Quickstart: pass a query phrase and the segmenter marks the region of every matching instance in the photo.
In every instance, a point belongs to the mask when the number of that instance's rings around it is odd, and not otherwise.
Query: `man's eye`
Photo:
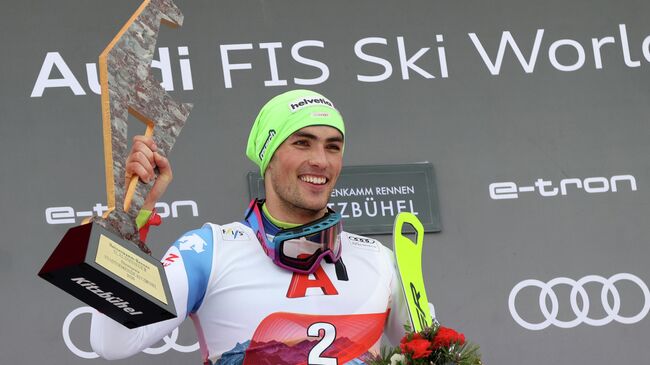
[[[329,145],[328,147],[330,150],[339,151],[341,150],[341,146],[340,146],[336,144],[332,144],[334,145]]]
[[[294,145],[305,146],[309,145],[307,144],[309,143],[305,140],[298,140],[294,142]]]

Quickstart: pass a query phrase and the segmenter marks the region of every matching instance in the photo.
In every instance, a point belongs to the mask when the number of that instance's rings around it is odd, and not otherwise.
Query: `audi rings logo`
[[[93,313],[93,309],[90,307],[80,307],[72,311],[65,319],[62,328],[62,335],[66,345],[70,351],[81,358],[90,359],[98,358],[100,356],[96,353],[91,351],[85,351],[76,346],[71,340],[70,331],[71,323],[79,316],[83,314],[89,314]],[[198,342],[193,345],[185,346],[177,344],[178,335],[179,329],[175,328],[170,335],[164,337],[163,340],[164,344],[162,346],[154,348],[148,348],[142,351],[145,353],[155,355],[161,354],[173,349],[179,352],[186,353],[193,352],[199,349],[199,345]]]
[[[628,273],[620,273],[607,278],[596,275],[585,276],[577,281],[563,277],[553,279],[546,283],[538,280],[530,279],[520,282],[511,290],[508,301],[509,309],[514,320],[521,326],[530,330],[541,330],[551,325],[563,328],[572,328],[584,323],[593,326],[603,326],[613,321],[625,324],[632,324],[640,321],[650,312],[650,291],[644,282],[636,276]],[[516,297],[521,290],[528,287],[536,287],[541,289],[539,297],[539,306],[545,320],[539,323],[532,323],[525,320],[520,316],[515,306]],[[634,316],[626,317],[619,314],[621,303],[621,297],[615,284],[622,281],[629,281],[637,285],[643,294],[644,307]],[[562,321],[557,318],[559,310],[559,303],[558,298],[553,289],[556,285],[567,285],[571,287],[570,298],[570,306],[577,318],[569,321]],[[600,295],[600,300],[606,313],[604,318],[589,318],[590,299],[583,285],[588,283],[602,284],[602,289]],[[614,301],[611,305],[608,298],[610,293]],[[550,299],[551,309],[547,308],[547,298]],[[578,295],[582,303],[582,308],[578,302]]]

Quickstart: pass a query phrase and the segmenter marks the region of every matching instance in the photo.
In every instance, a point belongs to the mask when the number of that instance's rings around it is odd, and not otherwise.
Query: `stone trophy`
[[[145,135],[152,136],[161,154],[167,157],[190,112],[192,105],[178,103],[169,96],[152,74],[150,66],[153,58],[158,33],[161,22],[174,27],[182,25],[183,15],[171,0],[145,0],[102,53],[99,58],[104,148],[108,211],[101,217],[95,217],[86,223],[68,230],[38,275],[118,322],[129,328],[133,328],[169,319],[177,316],[162,264],[151,256],[149,248],[140,239],[135,220],[153,183],[145,184],[136,177],[126,182],[125,168],[128,151],[127,122],[129,114],[146,124]]]

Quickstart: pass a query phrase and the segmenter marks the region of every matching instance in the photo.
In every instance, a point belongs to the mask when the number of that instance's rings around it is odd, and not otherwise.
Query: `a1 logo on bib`
[[[366,237],[351,234],[347,236],[352,247],[358,248],[371,251],[378,252],[380,243],[377,240]]]

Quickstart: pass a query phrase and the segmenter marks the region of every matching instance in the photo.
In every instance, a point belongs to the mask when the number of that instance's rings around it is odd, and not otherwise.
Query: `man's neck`
[[[324,216],[327,211],[327,208],[317,211],[299,208],[294,206],[285,206],[280,203],[275,204],[267,200],[265,203],[265,212],[269,214],[273,219],[288,225],[300,225],[312,222]]]
[[[268,221],[277,227],[282,229],[286,229],[293,228],[300,225],[301,224],[285,222],[275,218],[268,210],[267,204],[265,202],[262,206],[262,210],[264,215]]]

